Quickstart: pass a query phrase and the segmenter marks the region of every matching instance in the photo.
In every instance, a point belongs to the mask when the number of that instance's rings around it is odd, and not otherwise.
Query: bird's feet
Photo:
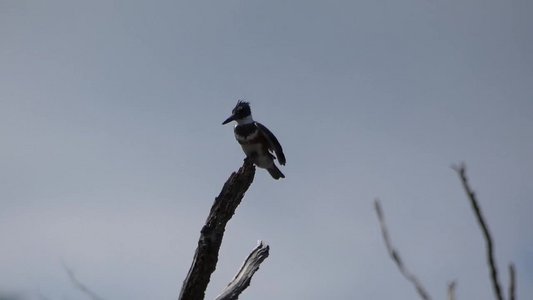
[[[245,163],[254,164],[258,155],[256,154],[258,153],[254,153],[250,155],[245,157],[244,160]]]

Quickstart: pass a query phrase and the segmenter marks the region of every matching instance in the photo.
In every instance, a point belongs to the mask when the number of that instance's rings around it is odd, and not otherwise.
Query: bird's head
[[[222,123],[223,125],[228,123],[232,121],[236,121],[240,123],[247,120],[253,121],[251,118],[251,111],[249,103],[241,100],[239,100],[237,104],[233,110],[232,111],[232,115],[228,118]]]

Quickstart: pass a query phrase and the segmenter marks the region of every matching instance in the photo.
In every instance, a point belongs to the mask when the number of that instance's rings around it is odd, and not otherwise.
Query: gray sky
[[[0,1],[0,242],[0,292],[22,293],[31,299],[41,294],[51,299],[81,299],[85,297],[72,287],[61,265],[63,261],[72,268],[80,280],[107,299],[174,299],[189,268],[200,230],[211,205],[229,174],[240,166],[244,155],[234,138],[231,126],[220,126],[240,97],[250,101],[255,118],[270,128],[280,139],[287,157],[286,180],[275,181],[261,169],[227,230],[218,266],[206,295],[211,300],[228,282],[259,238],[271,244],[271,252],[242,299],[416,299],[415,290],[404,280],[386,254],[371,201],[380,196],[394,241],[406,262],[422,280],[435,299],[444,299],[447,281],[458,280],[458,299],[491,299],[491,290],[481,234],[451,164],[464,161],[496,241],[496,253],[503,280],[507,284],[506,264],[511,260],[517,264],[519,300],[533,296],[533,183],[533,20],[533,2],[525,0],[290,1]]]

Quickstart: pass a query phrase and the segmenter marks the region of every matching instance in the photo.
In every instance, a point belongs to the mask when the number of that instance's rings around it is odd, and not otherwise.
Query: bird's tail
[[[270,174],[273,178],[277,180],[281,178],[285,178],[284,174],[283,174],[275,164],[271,164],[273,165],[271,167],[267,169]]]

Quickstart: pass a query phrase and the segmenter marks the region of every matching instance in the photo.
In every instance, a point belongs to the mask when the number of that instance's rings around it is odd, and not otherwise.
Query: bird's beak
[[[235,120],[235,115],[233,115],[231,116],[225,120],[222,124],[223,125],[224,125],[230,122]]]

